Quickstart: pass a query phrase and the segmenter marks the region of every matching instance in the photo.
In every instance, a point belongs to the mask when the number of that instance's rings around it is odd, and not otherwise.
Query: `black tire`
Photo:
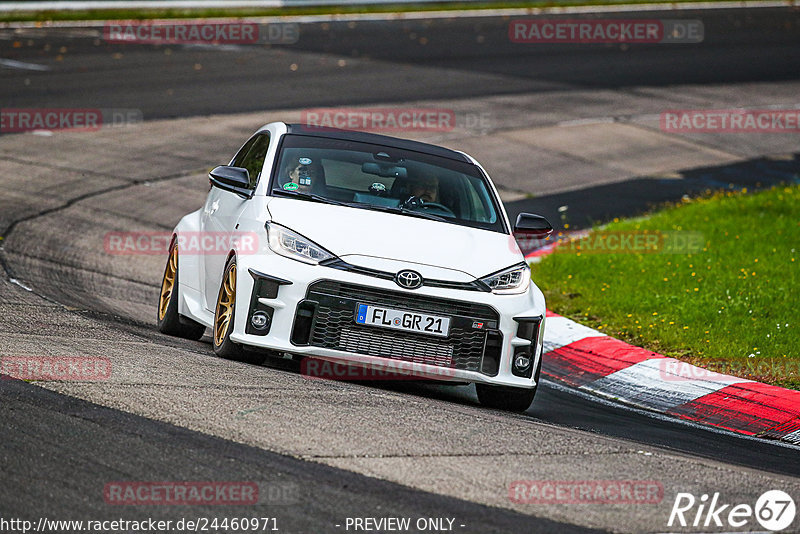
[[[535,396],[536,388],[527,389],[511,387],[493,386],[482,384],[476,384],[476,389],[478,398],[481,404],[487,407],[508,411],[523,412],[529,408]]]
[[[531,405],[534,399],[538,387],[541,371],[542,359],[540,356],[534,375],[537,386],[533,388],[528,389],[498,386],[493,386],[482,384],[476,384],[476,390],[478,398],[481,404],[487,407],[508,411],[523,412],[527,410]]]
[[[157,327],[160,332],[169,335],[198,341],[204,335],[205,326],[178,313],[178,294],[177,290],[179,277],[178,268],[178,252],[177,245],[174,240],[170,247],[170,252],[162,279],[162,283],[157,312]]]
[[[242,346],[234,342],[230,338],[235,319],[236,291],[236,258],[231,256],[225,267],[215,308],[214,325],[212,329],[212,342],[214,353],[219,356],[228,359],[258,365],[263,364],[268,356],[265,352],[247,350]],[[223,316],[229,310],[228,320],[224,320]]]

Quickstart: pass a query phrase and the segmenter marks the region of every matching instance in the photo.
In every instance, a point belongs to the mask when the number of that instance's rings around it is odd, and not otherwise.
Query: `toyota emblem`
[[[423,285],[423,280],[420,274],[411,270],[404,270],[399,272],[398,272],[395,278],[395,282],[401,287],[407,289],[417,289]]]

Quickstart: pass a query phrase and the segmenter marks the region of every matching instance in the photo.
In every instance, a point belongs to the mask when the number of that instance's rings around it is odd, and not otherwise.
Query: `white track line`
[[[0,67],[10,68],[23,70],[38,71],[50,71],[51,67],[44,65],[35,64],[8,59],[0,58]]]

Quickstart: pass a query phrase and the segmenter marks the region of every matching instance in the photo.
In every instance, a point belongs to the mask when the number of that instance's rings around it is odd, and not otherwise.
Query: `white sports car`
[[[268,355],[290,355],[324,361],[411,371],[417,376],[456,383],[475,383],[480,401],[490,407],[525,411],[533,400],[541,367],[546,304],[513,237],[517,234],[544,236],[553,229],[540,215],[520,214],[513,229],[495,189],[484,169],[468,154],[432,145],[373,134],[277,123],[265,124],[241,148],[228,165],[210,171],[211,188],[204,207],[183,217],[175,229],[158,304],[158,329],[168,334],[199,340],[208,326],[212,330],[213,350],[220,356],[261,364]]]

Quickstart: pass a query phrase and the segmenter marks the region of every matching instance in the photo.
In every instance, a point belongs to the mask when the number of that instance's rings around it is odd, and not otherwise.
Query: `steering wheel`
[[[435,210],[446,216],[455,217],[455,213],[448,207],[436,202],[425,202],[420,198],[416,196],[411,196],[400,205],[413,210],[423,210],[421,211]]]
[[[418,208],[426,211],[431,209],[439,211],[446,216],[455,217],[455,213],[451,209],[447,207],[442,204],[433,202],[427,202],[419,204]]]

